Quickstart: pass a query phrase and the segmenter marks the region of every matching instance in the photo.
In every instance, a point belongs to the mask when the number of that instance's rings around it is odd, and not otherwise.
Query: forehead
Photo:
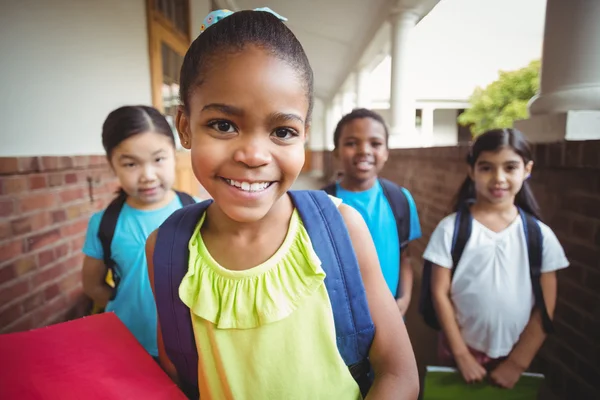
[[[497,164],[501,164],[509,162],[523,162],[523,158],[510,147],[503,147],[498,150],[494,151],[483,151],[478,155],[477,163],[481,163],[483,162]]]
[[[245,110],[250,109],[257,111],[267,108],[271,110],[295,112],[306,116],[309,104],[307,92],[302,80],[301,72],[296,70],[293,66],[261,48],[251,45],[246,45],[242,51],[227,53],[218,55],[210,62],[211,66],[203,73],[202,82],[192,93],[190,98],[191,112],[200,111],[205,104],[216,103],[233,105]]]
[[[342,127],[341,134],[341,138],[348,138],[352,137],[361,139],[378,138],[385,140],[385,128],[381,123],[369,117],[364,117],[351,120]]]
[[[167,149],[173,146],[173,143],[170,138],[165,135],[151,131],[137,134],[126,139],[113,149],[113,156],[123,156],[125,155],[140,158],[146,157],[160,150]]]

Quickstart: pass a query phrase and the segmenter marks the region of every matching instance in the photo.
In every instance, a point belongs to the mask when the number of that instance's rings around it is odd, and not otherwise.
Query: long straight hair
[[[531,149],[523,134],[519,131],[515,129],[494,129],[486,132],[479,136],[473,144],[467,156],[467,164],[473,169],[481,153],[485,151],[492,152],[498,151],[502,148],[509,148],[516,152],[523,160],[525,165],[532,160]],[[522,187],[515,197],[514,204],[541,221],[541,215],[539,207],[527,180],[523,182]],[[474,181],[467,175],[456,196],[454,210],[457,211],[475,200],[476,195]]]

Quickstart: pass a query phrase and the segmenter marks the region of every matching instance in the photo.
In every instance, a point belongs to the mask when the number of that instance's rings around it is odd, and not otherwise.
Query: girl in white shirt
[[[552,318],[556,301],[556,271],[569,265],[559,241],[548,226],[540,222],[538,206],[526,180],[530,177],[533,166],[530,148],[522,134],[517,129],[490,130],[476,139],[467,158],[468,175],[458,194],[455,211],[467,208],[473,218],[471,234],[453,275],[451,249],[455,226],[455,213],[441,220],[433,233],[423,257],[433,264],[431,283],[432,300],[442,329],[440,355],[448,355],[448,361],[457,366],[465,380],[470,383],[483,380],[488,374],[491,381],[501,387],[512,388],[529,366],[545,339],[541,310],[535,304],[529,268],[528,251],[522,221],[517,207],[538,219],[542,235],[542,261],[540,282],[548,315]]]

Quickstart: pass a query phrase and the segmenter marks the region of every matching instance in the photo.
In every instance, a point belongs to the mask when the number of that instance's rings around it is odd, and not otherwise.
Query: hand
[[[484,367],[480,365],[474,357],[469,353],[465,353],[467,354],[461,356],[455,357],[456,362],[459,369],[466,383],[473,383],[482,381],[485,377],[487,372]]]
[[[396,302],[399,309],[403,317],[405,315],[408,309],[410,303],[410,299],[408,296],[404,296],[396,300]]]
[[[490,374],[490,378],[494,384],[504,388],[511,389],[513,388],[520,378],[521,374],[526,370],[518,365],[513,361],[509,359],[506,359],[497,366]]]

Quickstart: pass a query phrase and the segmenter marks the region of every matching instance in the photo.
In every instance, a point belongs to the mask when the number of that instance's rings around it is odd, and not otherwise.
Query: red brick
[[[83,247],[85,240],[85,235],[82,235],[76,238],[71,241],[71,251],[74,252],[81,251]]]
[[[19,171],[23,173],[35,172],[39,172],[40,170],[40,158],[38,157],[20,157],[19,160]]]
[[[65,221],[67,218],[65,210],[57,210],[52,212],[52,220],[54,224],[59,223]]]
[[[55,249],[51,249],[40,252],[37,256],[38,260],[38,264],[40,268],[43,268],[48,265],[52,263],[55,259]]]
[[[65,293],[77,288],[79,288],[82,283],[81,271],[76,270],[61,278],[58,282],[59,287],[61,292]]]
[[[90,157],[88,156],[74,156],[73,159],[73,165],[75,168],[88,167],[90,164]]]
[[[7,265],[3,267],[0,267],[0,286],[16,277],[15,269],[14,269],[13,265]]]
[[[32,315],[26,315],[21,318],[10,325],[3,327],[5,328],[0,328],[0,333],[11,333],[22,332],[30,330],[36,327],[34,324],[33,317]]]
[[[0,311],[0,327],[6,327],[8,326],[20,318],[23,314],[23,308],[21,303],[18,302]]]
[[[69,189],[65,190],[60,193],[60,197],[61,203],[67,203],[71,202],[75,200],[80,200],[84,199],[85,193],[84,189],[82,188],[72,188],[74,189]]]
[[[59,160],[59,168],[62,169],[69,169],[73,168],[73,161],[72,157],[68,156],[61,156]]]
[[[81,269],[81,268],[83,261],[84,256],[82,252],[77,252],[63,262],[63,265],[65,269],[65,271],[70,271],[74,269]]]
[[[17,281],[9,283],[9,284],[0,288],[0,304],[5,305],[20,297],[21,297],[27,294],[29,290],[29,280],[25,279],[22,279]]]
[[[0,157],[0,174],[5,175],[11,174],[19,172],[19,159],[15,157]]]
[[[47,231],[43,233],[32,236],[26,239],[27,246],[29,251],[33,251],[44,247],[57,241],[61,238],[60,231],[59,229],[52,229],[54,230]]]
[[[44,293],[44,297],[46,301],[49,301],[53,299],[58,296],[61,292],[58,284],[54,283],[50,285],[45,288]]]
[[[64,313],[67,305],[66,300],[64,296],[58,296],[51,301],[45,304],[34,313],[34,320],[37,325],[43,326],[47,321],[52,320],[59,314]]]
[[[68,236],[72,236],[86,232],[88,226],[88,222],[87,219],[80,219],[80,220],[73,223],[67,225],[61,228],[61,235],[64,237]]]
[[[49,187],[53,187],[60,186],[64,184],[64,175],[61,173],[53,173],[48,175],[48,183]]]
[[[78,177],[76,173],[68,173],[66,174],[65,175],[65,183],[68,184],[72,184],[77,183],[78,179]]]
[[[17,240],[8,243],[4,243],[0,244],[0,263],[13,259],[22,254],[23,250],[23,244],[22,240]]]
[[[56,247],[55,247],[54,251],[55,259],[59,259],[65,256],[69,253],[69,244],[67,243],[63,243]]]
[[[17,176],[15,177],[4,177],[0,178],[3,182],[2,187],[2,194],[18,194],[27,191],[27,180],[25,177]]]
[[[48,186],[47,176],[43,174],[39,174],[41,175],[35,175],[30,177],[29,180],[29,187],[31,190],[35,190],[45,188]]]
[[[45,157],[41,157],[41,169],[42,171],[46,171],[57,170],[59,167],[59,157],[51,156],[43,156]]]
[[[11,227],[8,221],[4,220],[5,221],[0,221],[0,241],[4,240],[10,237],[11,235]]]
[[[37,268],[37,263],[35,255],[27,255],[24,257],[19,259],[12,264],[16,276],[23,276],[33,271]]]
[[[36,274],[32,278],[32,286],[36,288],[54,281],[57,278],[63,274],[66,269],[64,263],[59,263],[45,269],[41,270]]]
[[[56,205],[56,198],[55,194],[51,193],[37,193],[23,198],[20,203],[21,212],[24,213],[35,210],[42,209],[47,209],[52,207]]]
[[[14,203],[12,199],[4,199],[0,200],[0,217],[7,217],[12,215],[14,211]]]
[[[42,305],[44,302],[44,291],[42,290],[32,294],[23,300],[23,309],[24,313],[28,313]]]

